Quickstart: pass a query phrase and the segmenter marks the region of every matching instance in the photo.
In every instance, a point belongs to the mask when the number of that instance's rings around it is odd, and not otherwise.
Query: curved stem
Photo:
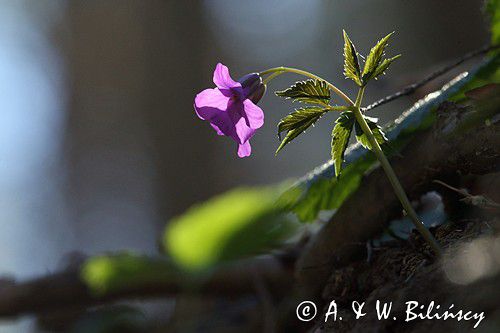
[[[271,80],[280,75],[286,72],[283,71],[279,72],[277,72],[279,71],[275,72],[271,74],[266,78],[263,81],[264,84],[268,84]]]
[[[387,158],[383,152],[373,133],[362,114],[360,106],[363,96],[365,87],[361,87],[359,91],[353,111],[357,121],[365,134],[366,135],[374,153],[381,164],[393,188],[395,193],[402,205],[404,210],[420,233],[438,256],[442,255],[442,248],[430,232],[419,219],[410,202],[401,184]]]
[[[320,80],[326,82],[330,90],[331,90],[346,102],[348,105],[353,106],[355,105],[353,101],[345,94],[338,88],[329,82],[318,76],[309,72],[302,70],[294,68],[286,67],[280,66],[282,67],[277,67],[268,69],[259,73],[261,75],[272,74],[263,81],[268,82],[272,79],[281,74],[286,72],[293,73],[308,77],[313,79]]]

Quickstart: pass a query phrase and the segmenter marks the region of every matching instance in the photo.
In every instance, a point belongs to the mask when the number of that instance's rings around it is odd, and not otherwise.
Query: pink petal
[[[248,141],[243,144],[239,144],[238,149],[238,156],[241,158],[249,156],[251,153],[251,146],[249,141]]]
[[[216,131],[218,135],[224,135],[233,138],[236,142],[240,143],[240,140],[235,129],[235,125],[228,112],[223,111],[217,114],[209,120],[212,127]]]
[[[255,130],[248,126],[246,119],[244,116],[244,107],[243,103],[238,101],[234,102],[230,102],[228,108],[227,112],[231,118],[231,120],[234,125],[235,132],[233,138],[236,141],[241,144],[242,144],[249,140],[254,134]]]
[[[247,121],[247,125],[251,128],[253,129],[257,129],[261,127],[264,123],[264,113],[262,109],[255,104],[250,100],[246,99],[243,103],[245,117]]]
[[[227,67],[221,63],[218,63],[215,69],[213,76],[213,81],[218,88],[226,91],[232,88],[240,88],[241,90],[241,85],[240,83],[233,80],[230,75]],[[226,93],[225,91],[222,93]]]
[[[196,95],[194,104],[195,110],[199,118],[205,120],[209,120],[221,112],[226,111],[229,102],[229,98],[223,95],[219,89],[215,88],[216,89],[206,89]]]
[[[256,130],[251,128],[246,124],[246,120],[242,117],[235,125],[236,134],[240,144],[242,144],[248,141],[254,134]]]

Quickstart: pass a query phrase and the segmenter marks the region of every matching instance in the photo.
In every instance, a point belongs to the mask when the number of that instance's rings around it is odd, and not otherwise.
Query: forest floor
[[[426,308],[420,311],[425,314],[430,303],[435,302],[433,313],[442,313],[454,304],[451,312],[455,313],[461,309],[479,313],[484,311],[486,317],[475,331],[495,331],[500,322],[500,311],[498,311],[500,300],[500,280],[497,269],[500,242],[498,237],[500,222],[496,217],[464,219],[434,228],[433,232],[438,240],[446,249],[446,253],[441,260],[435,260],[428,249],[420,236],[414,231],[407,240],[402,241],[396,240],[377,248],[372,248],[370,256],[333,271],[323,291],[322,297],[325,305],[322,313],[327,313],[330,302],[334,299],[338,307],[337,321],[333,321],[331,316],[325,325],[323,316],[316,324],[315,332],[442,332],[446,330],[453,332],[467,332],[472,330],[477,320],[417,320],[406,322],[407,301],[416,301]],[[376,304],[377,300],[386,303],[392,302],[392,309],[389,319],[377,319]],[[364,308],[365,316],[357,320],[351,307],[353,301],[366,302]],[[436,305],[440,305],[440,309],[436,310]]]

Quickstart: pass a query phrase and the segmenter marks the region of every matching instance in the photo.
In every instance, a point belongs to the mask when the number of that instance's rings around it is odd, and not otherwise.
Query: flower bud
[[[263,84],[261,76],[257,73],[251,73],[244,76],[237,81],[242,85],[243,93],[243,99],[250,99],[253,103],[257,104],[264,95],[267,87]]]

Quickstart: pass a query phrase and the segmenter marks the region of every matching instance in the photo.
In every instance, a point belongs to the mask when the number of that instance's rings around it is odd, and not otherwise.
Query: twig
[[[3,279],[0,285],[0,318],[13,317],[26,314],[42,314],[67,309],[92,306],[122,300],[154,298],[173,296],[189,291],[185,289],[186,282],[178,279],[169,279],[126,285],[116,290],[102,294],[95,294],[81,279],[79,269],[72,270],[53,274],[25,282],[16,283],[15,281]],[[279,261],[273,258],[257,258],[253,260],[246,260],[218,270],[207,280],[196,289],[191,291],[210,296],[255,294],[254,275],[257,271],[260,278],[272,292],[285,294],[291,286],[291,272],[281,265]]]
[[[464,198],[460,200],[468,204],[487,209],[500,209],[500,204],[485,196],[481,195],[472,195],[463,189],[458,189],[439,180],[434,180],[433,182],[441,185],[449,189],[461,194]]]
[[[362,108],[363,112],[373,109],[382,105],[390,102],[400,97],[412,94],[419,88],[431,81],[451,70],[464,62],[477,56],[485,54],[490,51],[496,49],[500,47],[500,45],[496,45],[492,46],[487,46],[475,51],[466,54],[454,62],[434,72],[422,80],[418,82],[409,85],[403,88],[403,89],[376,101],[366,107]]]

